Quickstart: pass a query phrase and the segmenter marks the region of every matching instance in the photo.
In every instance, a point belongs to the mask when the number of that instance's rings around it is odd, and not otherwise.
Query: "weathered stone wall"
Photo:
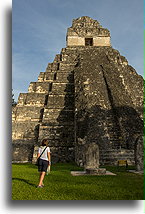
[[[24,141],[19,142],[21,141],[17,142],[14,142],[12,145],[12,162],[15,163],[15,162],[17,163],[21,162],[19,163],[31,162],[33,157],[34,148],[33,141],[28,143]]]
[[[83,37],[75,36],[68,36],[67,39],[67,46],[85,46],[85,39]]]
[[[138,136],[137,137],[135,143],[135,160],[136,170],[138,171],[142,171],[143,173],[144,167],[144,136],[140,136],[142,135]]]
[[[85,39],[84,37],[74,36],[69,36],[67,39],[67,44],[68,48],[70,46],[85,46]],[[93,45],[91,46],[110,46],[110,37],[93,37]]]
[[[93,37],[93,46],[111,46],[110,43],[110,37]]]
[[[143,132],[143,123],[142,119],[143,113],[143,79],[134,71],[132,67],[128,65],[127,61],[124,57],[120,56],[119,52],[111,48],[104,47],[100,48],[93,48],[82,50],[79,56],[79,62],[75,70],[75,101],[76,147],[76,161],[78,164],[82,163],[82,146],[94,142],[98,145],[102,154],[112,151],[115,152],[116,157],[121,158],[120,154],[123,149],[130,151],[134,149],[135,138],[136,134]],[[134,163],[134,152],[131,153],[131,158],[127,157],[130,163]],[[130,79],[134,79],[134,83],[138,82],[136,87],[131,86]],[[105,163],[103,159],[103,154],[100,157],[100,163]],[[133,90],[133,93],[138,91],[135,98],[132,93]],[[116,161],[114,157],[114,165]],[[111,158],[109,163],[112,163]],[[138,102],[138,105],[134,104]]]

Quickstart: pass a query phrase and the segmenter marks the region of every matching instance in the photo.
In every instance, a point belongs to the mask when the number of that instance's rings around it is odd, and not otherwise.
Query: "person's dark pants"
[[[47,168],[48,168],[49,161],[41,159],[39,160],[38,171],[41,172],[47,172]]]

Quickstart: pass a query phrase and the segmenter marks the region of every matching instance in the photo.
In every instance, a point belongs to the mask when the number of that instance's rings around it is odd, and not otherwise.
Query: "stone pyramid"
[[[13,145],[13,162],[31,162],[35,157],[36,150],[43,138],[48,138],[51,150],[53,162],[66,162],[75,161],[79,166],[84,166],[86,160],[87,148],[91,143],[96,143],[99,147],[100,164],[116,164],[117,159],[127,159],[130,164],[134,164],[134,149],[137,137],[143,134],[143,78],[137,74],[134,68],[129,65],[125,57],[121,56],[119,52],[111,47],[110,36],[109,30],[102,27],[99,22],[89,17],[85,16],[73,20],[72,26],[67,30],[67,43],[66,48],[62,48],[61,53],[57,54],[53,62],[48,64],[45,72],[40,72],[37,82],[31,82],[28,89],[28,93],[20,93],[17,105],[13,109],[12,119],[13,123],[12,131]]]

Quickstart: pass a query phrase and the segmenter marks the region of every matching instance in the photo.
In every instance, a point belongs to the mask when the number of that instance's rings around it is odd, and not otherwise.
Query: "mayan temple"
[[[52,162],[69,162],[74,161],[80,166],[84,166],[86,160],[87,148],[93,143],[97,144],[99,148],[99,160],[100,164],[116,164],[117,159],[127,159],[129,164],[134,164],[135,160],[135,147],[137,138],[143,135],[143,78],[137,74],[134,68],[129,65],[125,57],[120,55],[119,51],[112,49],[109,30],[102,27],[99,22],[88,17],[84,16],[73,20],[72,25],[67,31],[66,42],[66,47],[61,50],[60,54],[57,54],[53,62],[48,64],[45,72],[40,72],[37,82],[31,82],[28,89],[28,93],[20,93],[17,104],[13,109],[12,119],[13,157],[13,162],[30,162],[35,160],[38,146],[43,138],[48,138],[52,156]]]

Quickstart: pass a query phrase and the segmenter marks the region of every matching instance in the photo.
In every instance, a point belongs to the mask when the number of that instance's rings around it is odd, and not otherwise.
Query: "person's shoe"
[[[38,184],[37,188],[43,188],[42,184],[40,187]]]

